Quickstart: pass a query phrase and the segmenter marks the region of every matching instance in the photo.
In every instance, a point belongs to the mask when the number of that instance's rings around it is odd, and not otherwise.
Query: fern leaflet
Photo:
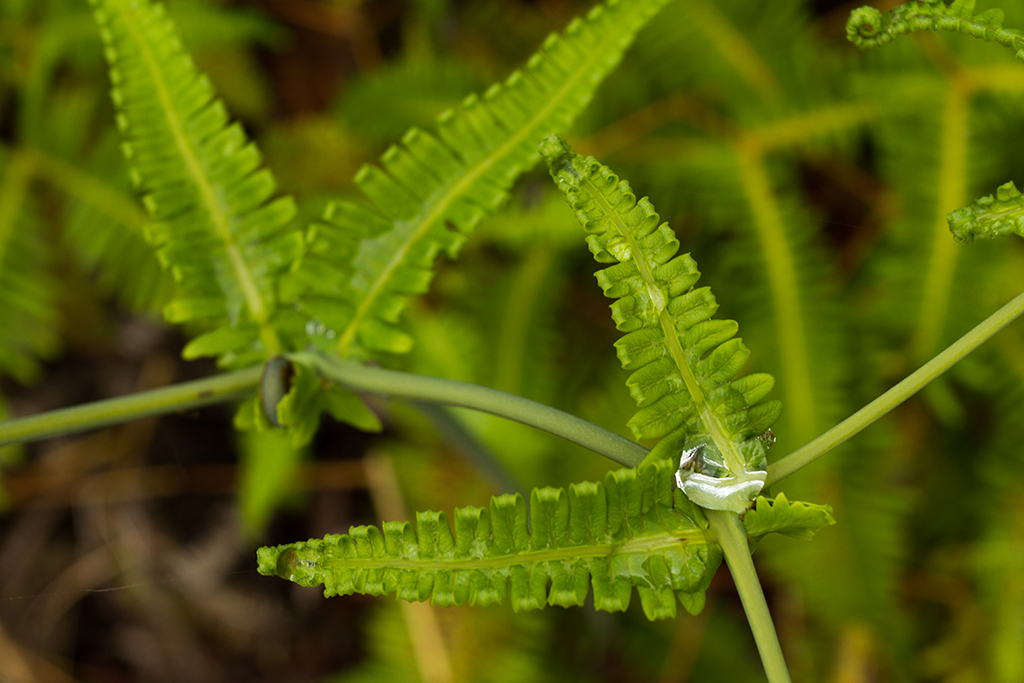
[[[863,50],[884,45],[901,35],[919,31],[939,31],[958,32],[988,41],[993,41],[1005,47],[1015,48],[1017,58],[1024,60],[1024,34],[1016,30],[1003,28],[1004,12],[999,9],[990,9],[976,16],[972,16],[976,0],[955,0],[948,6],[940,0],[925,0],[903,4],[883,13],[872,7],[862,7],[852,11],[847,24],[847,38]]]
[[[143,0],[93,0],[113,83],[112,98],[119,112],[117,122],[125,141],[123,149],[132,169],[132,178],[155,222],[146,229],[163,265],[171,270],[182,289],[165,308],[165,317],[174,322],[202,321],[215,329],[186,346],[185,356],[220,355],[223,365],[248,365],[281,351],[283,346],[272,323],[277,303],[276,276],[297,258],[301,234],[287,227],[296,212],[290,197],[271,200],[276,186],[270,171],[260,168],[260,154],[237,123],[229,124],[227,112],[206,77],[197,73],[162,5]]]
[[[376,595],[395,593],[398,598],[447,606],[502,604],[508,596],[515,611],[539,609],[551,604],[564,607],[582,605],[592,585],[596,610],[621,611],[628,607],[633,587],[637,588],[645,614],[651,619],[675,617],[677,596],[687,610],[697,614],[704,605],[704,592],[722,559],[720,548],[708,538],[706,517],[672,484],[674,467],[665,461],[649,463],[636,470],[624,469],[609,472],[603,484],[586,482],[568,487],[533,489],[529,510],[520,494],[492,497],[489,508],[465,507],[454,510],[454,536],[444,512],[418,512],[416,532],[409,522],[384,522],[382,529],[365,525],[319,540],[262,548],[257,553],[260,574],[281,576],[307,587],[324,584],[325,596],[361,593]]]
[[[605,295],[616,300],[611,306],[617,328],[627,334],[615,344],[623,368],[634,371],[626,383],[641,409],[628,423],[638,440],[663,437],[648,458],[680,460],[680,484],[690,499],[703,507],[743,512],[763,486],[767,466],[765,445],[757,438],[778,418],[781,408],[778,401],[763,400],[774,384],[772,376],[760,373],[734,379],[750,353],[735,335],[739,327],[734,321],[710,319],[719,306],[709,288],[693,289],[700,275],[692,258],[687,254],[676,256],[679,244],[673,231],[645,198],[638,202],[628,184],[592,158],[583,159],[554,135],[540,145],[553,177],[588,234],[586,240],[597,262],[616,264],[596,273]]]
[[[1024,238],[1024,197],[1012,181],[998,187],[995,195],[988,195],[978,199],[969,206],[950,212],[947,217],[951,232],[957,241],[966,242],[976,239],[990,239],[1009,234],[1015,234]]]
[[[758,496],[755,506],[746,512],[743,519],[748,536],[755,541],[769,533],[777,533],[809,541],[814,533],[823,527],[835,524],[831,507],[827,505],[819,505],[798,501],[790,501],[781,493],[773,499]]]
[[[405,306],[404,296],[427,291],[436,257],[441,251],[453,258],[481,219],[502,204],[513,181],[537,161],[536,145],[553,130],[565,130],[589,101],[601,80],[612,70],[638,31],[668,0],[612,0],[591,10],[586,19],[570,22],[563,37],[552,33],[540,50],[502,84],[495,84],[480,97],[470,94],[458,108],[439,115],[436,135],[413,127],[381,157],[384,169],[371,165],[363,166],[355,180],[374,206],[368,208],[352,203],[338,203],[306,235],[307,250],[291,281],[289,293],[305,313],[296,320],[320,348],[352,357],[368,357],[380,352],[405,353],[413,341],[395,326]]]

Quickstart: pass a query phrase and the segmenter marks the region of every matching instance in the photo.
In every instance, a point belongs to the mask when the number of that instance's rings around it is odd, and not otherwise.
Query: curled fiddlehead
[[[990,9],[978,15],[973,15],[975,0],[956,0],[948,6],[940,0],[905,3],[883,13],[874,8],[865,6],[852,11],[847,24],[847,38],[863,50],[884,45],[898,37],[912,32],[927,31],[958,32],[1015,49],[1017,58],[1024,60],[1024,34],[1016,30],[1003,28],[1004,13],[999,9]]]

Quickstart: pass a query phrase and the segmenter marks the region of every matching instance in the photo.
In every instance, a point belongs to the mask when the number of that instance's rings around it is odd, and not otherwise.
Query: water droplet
[[[306,322],[305,330],[308,337],[326,337],[331,338],[334,331],[327,327],[323,322],[316,318],[313,318]]]

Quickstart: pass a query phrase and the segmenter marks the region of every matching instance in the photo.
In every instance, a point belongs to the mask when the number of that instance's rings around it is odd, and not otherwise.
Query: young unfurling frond
[[[862,7],[852,12],[847,24],[847,38],[863,50],[887,44],[899,36],[918,31],[938,31],[957,32],[988,41],[992,41],[1017,50],[1016,57],[1024,60],[1024,35],[1020,31],[1003,28],[1004,12],[994,8],[973,16],[975,0],[955,0],[949,6],[940,0],[922,0],[899,5],[883,13],[872,7]]]

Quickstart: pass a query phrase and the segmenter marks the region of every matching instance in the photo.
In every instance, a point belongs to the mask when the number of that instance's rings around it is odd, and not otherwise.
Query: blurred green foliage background
[[[636,603],[622,616],[583,610],[438,609],[365,598],[323,599],[317,591],[254,575],[254,549],[429,510],[484,503],[495,493],[597,478],[612,465],[577,447],[489,416],[369,399],[387,427],[378,437],[326,422],[312,447],[296,454],[272,434],[234,435],[229,407],[142,421],[94,434],[5,449],[0,546],[0,681],[12,681],[619,681],[762,681],[755,647],[726,571],[715,578],[702,616],[648,624]],[[779,457],[814,438],[913,370],[1024,288],[1024,246],[1018,240],[960,245],[949,237],[944,214],[1020,175],[1024,138],[1024,68],[1008,51],[959,36],[918,35],[865,55],[845,43],[844,24],[850,8],[795,0],[674,0],[644,32],[568,138],[618,171],[670,221],[754,354],[747,370],[772,372],[784,407],[771,457]],[[889,681],[1024,682],[1024,331],[1018,322],[885,420],[777,487],[791,497],[833,505],[838,522],[810,542],[767,538],[754,555],[795,681]],[[187,332],[167,328],[157,313],[171,286],[141,238],[146,219],[118,150],[99,38],[85,0],[0,0],[0,414],[23,415],[208,375],[213,364],[178,360]],[[303,222],[317,218],[328,199],[355,195],[352,175],[413,125],[428,126],[437,114],[506,75],[589,3],[572,0],[366,0],[174,0],[166,4],[189,50],[261,149],[285,192],[295,194]],[[621,433],[634,409],[612,346],[616,338],[580,228],[540,168],[519,182],[505,211],[483,223],[456,263],[440,263],[430,295],[412,303],[406,321],[417,345],[391,367],[488,385],[555,406]],[[1004,2],[1008,27],[1024,28],[1024,2]]]

